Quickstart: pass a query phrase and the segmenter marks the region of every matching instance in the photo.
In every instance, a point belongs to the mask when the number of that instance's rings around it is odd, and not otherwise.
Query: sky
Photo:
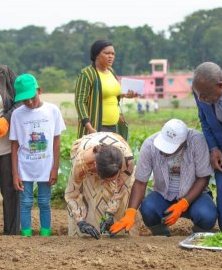
[[[109,26],[114,26],[127,25],[130,27],[135,27],[142,26],[146,24],[152,27],[153,31],[156,32],[163,30],[167,30],[169,26],[178,22],[182,22],[186,16],[201,9],[208,10],[215,8],[222,7],[222,0],[111,0],[107,1],[103,0],[7,0],[1,2],[0,30],[16,29],[20,29],[26,26],[31,25],[42,26],[46,28],[47,32],[52,32],[55,28],[74,20],[85,20],[91,23],[102,22]]]

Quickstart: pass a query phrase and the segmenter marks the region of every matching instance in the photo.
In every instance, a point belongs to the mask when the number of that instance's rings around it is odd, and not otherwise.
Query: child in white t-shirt
[[[21,234],[24,236],[32,236],[31,210],[33,205],[33,183],[37,181],[38,187],[38,204],[40,212],[40,236],[51,236],[51,210],[50,206],[51,192],[51,186],[55,184],[57,180],[59,164],[60,136],[61,132],[65,129],[65,125],[59,109],[51,103],[41,102],[40,98],[41,88],[39,88],[38,83],[33,75],[29,74],[22,74],[16,78],[14,85],[16,93],[15,102],[22,101],[23,105],[13,111],[10,127],[10,139],[12,142],[12,155],[13,177],[13,182],[15,189],[20,191]]]

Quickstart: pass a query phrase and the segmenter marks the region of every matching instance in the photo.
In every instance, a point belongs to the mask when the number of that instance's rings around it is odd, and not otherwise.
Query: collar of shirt
[[[221,122],[222,122],[222,97],[214,104],[215,108],[215,111],[217,119]]]

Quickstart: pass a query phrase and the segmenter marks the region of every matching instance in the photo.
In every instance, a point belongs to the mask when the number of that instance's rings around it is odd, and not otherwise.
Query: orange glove
[[[0,137],[2,137],[6,135],[8,131],[9,127],[9,123],[8,122],[4,117],[0,117]]]
[[[137,210],[133,208],[128,208],[125,212],[125,216],[118,221],[113,224],[110,228],[110,232],[113,234],[115,234],[124,229],[126,229],[126,231],[129,231],[133,226],[135,222],[135,218],[136,216]]]
[[[163,223],[164,221],[165,225],[171,226],[171,225],[175,224],[178,219],[182,214],[184,212],[188,209],[189,205],[188,201],[184,198],[183,198],[176,203],[169,207],[164,213],[166,215],[168,215],[164,218],[163,219]]]

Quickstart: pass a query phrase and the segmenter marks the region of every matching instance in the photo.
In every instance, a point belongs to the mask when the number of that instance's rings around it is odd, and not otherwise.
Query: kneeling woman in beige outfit
[[[109,132],[100,132],[87,135],[74,142],[71,152],[72,168],[65,194],[65,198],[69,212],[69,236],[82,235],[82,233],[88,234],[97,239],[100,237],[100,233],[104,233],[108,232],[110,227],[116,219],[118,219],[123,215],[127,205],[131,188],[133,181],[134,162],[132,153],[128,144],[120,135]]]

